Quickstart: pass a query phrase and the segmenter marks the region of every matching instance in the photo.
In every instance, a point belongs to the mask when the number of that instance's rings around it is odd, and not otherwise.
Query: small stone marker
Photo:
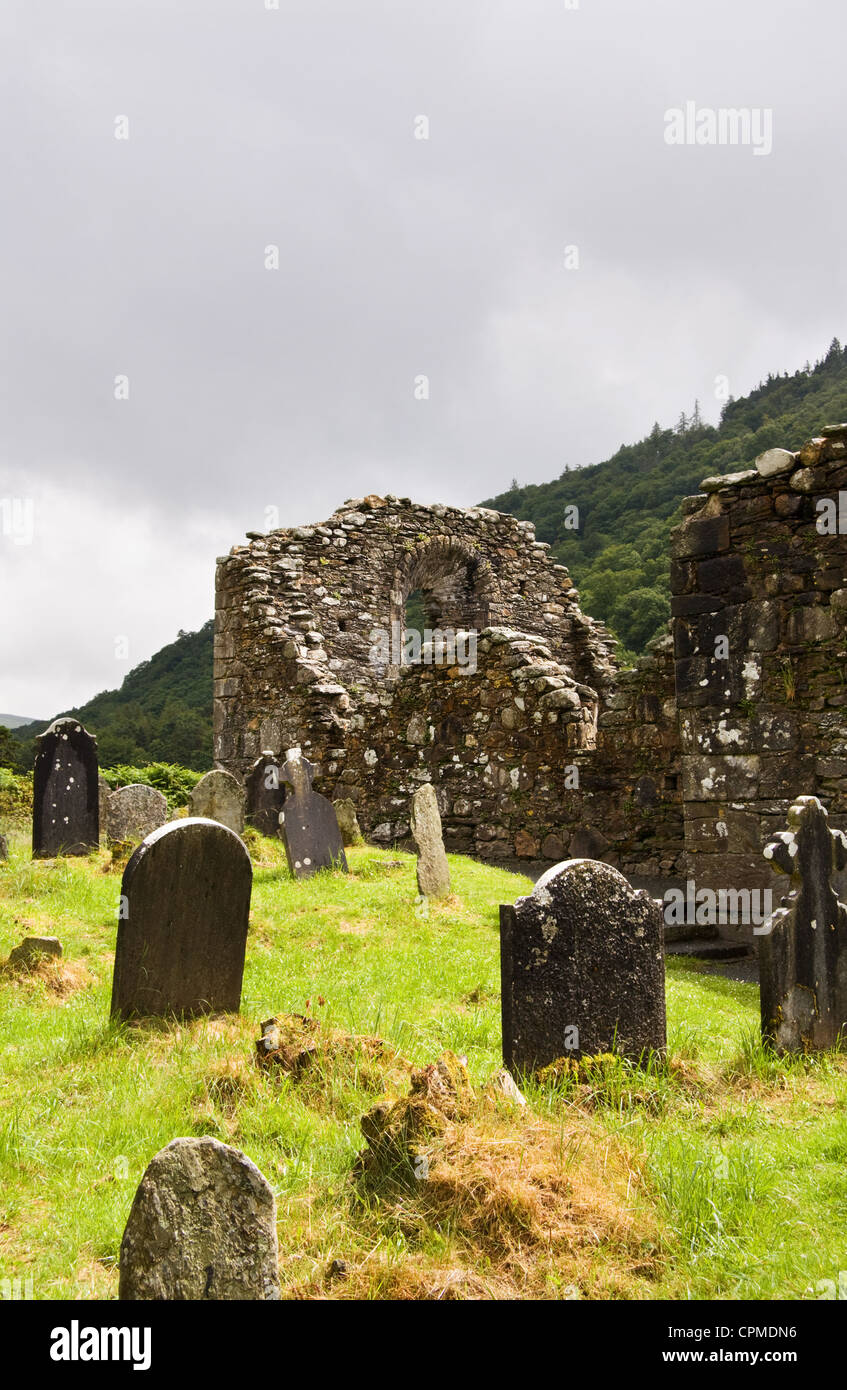
[[[246,798],[245,790],[233,775],[221,770],[213,770],[200,779],[189,796],[189,812],[191,817],[210,819],[224,825],[240,837],[244,833]]]
[[[131,856],[123,875],[111,1005],[112,1016],[126,1019],[135,1016],[186,1016],[239,1010],[252,882],[252,866],[246,847],[233,831],[213,821],[189,818],[169,823],[150,834]]]
[[[246,822],[265,836],[278,837],[280,832],[279,816],[283,806],[284,792],[279,761],[272,752],[266,750],[254,764],[246,779]]]
[[[763,1038],[782,1053],[834,1047],[847,1029],[847,907],[839,901],[829,879],[847,865],[847,838],[842,831],[829,828],[827,811],[816,796],[799,796],[788,811],[788,831],[780,832],[766,846],[763,853],[777,872],[789,874],[797,886],[789,895],[786,905],[773,912],[759,946],[761,1017]]]
[[[209,1136],[175,1139],[152,1158],[136,1192],[121,1244],[119,1300],[196,1301],[276,1300],[280,1297],[275,1199],[272,1188],[255,1164],[241,1152]]]
[[[62,946],[58,938],[54,936],[44,936],[42,937],[27,937],[16,947],[11,952],[8,959],[8,965],[20,965],[26,967],[36,964],[42,957],[57,958],[62,957]]]
[[[503,1062],[510,1071],[533,1072],[563,1057],[576,1058],[614,1050],[635,1060],[648,1048],[660,1053],[666,1047],[666,1024],[662,910],[644,890],[635,891],[623,875],[606,863],[579,858],[555,865],[537,881],[532,894],[500,908]]]
[[[413,798],[411,817],[411,831],[416,843],[418,852],[417,867],[417,883],[420,894],[425,897],[443,897],[450,893],[450,874],[442,837],[441,821],[435,790],[431,783],[426,783],[417,789]]]
[[[99,829],[100,837],[102,838],[106,837],[108,821],[108,802],[112,789],[101,773],[98,776]]]
[[[335,811],[344,846],[349,847],[363,844],[363,837],[358,822],[355,802],[349,798],[341,798],[332,802]]]
[[[8,845],[6,836],[0,833],[0,862],[5,862],[8,858]]]
[[[97,741],[75,718],[63,718],[57,720],[36,739],[33,792],[33,828],[32,857],[52,857],[58,854],[83,855],[99,847],[99,798]]]
[[[290,749],[282,769],[283,780],[292,790],[286,795],[281,820],[281,829],[289,867],[296,878],[306,878],[323,868],[341,868],[346,872],[348,867],[336,814],[330,801],[312,790],[312,779],[316,768],[296,749]]]
[[[142,840],[167,821],[168,811],[167,800],[161,792],[145,784],[131,784],[110,793],[107,801],[106,830],[108,841],[115,843]]]

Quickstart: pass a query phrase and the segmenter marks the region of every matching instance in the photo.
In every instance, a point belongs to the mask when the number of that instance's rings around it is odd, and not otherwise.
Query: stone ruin
[[[386,496],[351,499],[323,524],[255,534],[217,562],[214,725],[216,765],[243,780],[264,750],[298,746],[321,771],[324,795],[352,800],[367,838],[387,843],[408,837],[411,798],[423,782],[435,786],[447,849],[494,861],[594,857],[644,879],[693,877],[704,886],[768,884],[762,851],[799,793],[820,796],[834,826],[847,828],[847,686],[847,491],[847,425],[832,426],[798,452],[768,450],[750,470],[704,480],[700,493],[682,502],[683,521],[671,538],[671,628],[631,670],[621,671],[608,629],[582,612],[574,583],[527,522],[480,507],[465,510]],[[428,629],[457,632],[455,658],[437,662],[426,645],[418,661],[405,661],[400,641],[407,598],[421,593]],[[462,661],[462,633],[477,633],[476,662]],[[821,522],[843,512],[843,530]]]

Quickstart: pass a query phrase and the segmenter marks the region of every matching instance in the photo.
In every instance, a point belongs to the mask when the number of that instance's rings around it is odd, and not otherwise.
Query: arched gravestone
[[[119,1300],[183,1301],[276,1300],[280,1299],[275,1199],[272,1187],[254,1163],[243,1153],[209,1136],[176,1138],[152,1158],[136,1192],[121,1244]]]
[[[97,741],[75,718],[62,718],[56,720],[36,741],[33,789],[33,826],[32,857],[51,857],[58,854],[83,855],[99,847],[99,791]]]
[[[227,827],[239,836],[243,834],[246,802],[246,793],[240,782],[232,774],[216,769],[204,775],[195,786],[189,796],[189,808],[191,816],[210,819]]]
[[[109,793],[106,805],[106,830],[108,840],[112,843],[142,840],[167,821],[168,813],[167,801],[163,793],[146,784],[131,784]]]
[[[315,768],[297,749],[288,750],[282,770],[282,779],[291,789],[286,795],[283,807],[281,827],[289,867],[296,878],[306,878],[323,868],[341,868],[346,872],[348,867],[335,811],[330,801],[312,790],[312,780]]]
[[[201,819],[182,819],[154,831],[135,851],[124,870],[114,970],[111,1015],[122,1019],[137,1016],[189,1016],[239,1010],[252,883],[252,865],[245,845],[233,831],[215,822]]]
[[[778,833],[762,851],[776,872],[789,874],[795,885],[784,906],[776,910],[765,925],[760,944],[760,992],[762,1037],[781,1053],[834,1047],[847,1029],[847,906],[839,901],[829,879],[847,865],[847,838],[842,831],[829,828],[827,811],[816,796],[800,796],[788,810],[788,831]]]
[[[279,761],[272,752],[265,751],[254,763],[246,779],[247,812],[246,817],[247,823],[263,834],[273,837],[279,836],[280,830],[279,816],[283,806],[284,792]]]
[[[663,1051],[666,1045],[665,991],[662,908],[643,890],[635,891],[620,872],[597,860],[577,859],[557,864],[539,879],[532,894],[500,908],[503,1055],[509,1071],[532,1072],[562,1057],[577,1058],[615,1050],[636,1061],[646,1050]]]

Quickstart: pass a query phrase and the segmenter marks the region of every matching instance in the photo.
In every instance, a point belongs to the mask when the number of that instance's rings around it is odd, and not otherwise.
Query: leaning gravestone
[[[266,751],[254,763],[246,779],[246,817],[247,823],[266,836],[275,837],[279,835],[280,829],[279,816],[283,806],[284,794],[279,762],[272,752]]]
[[[323,868],[341,868],[346,872],[348,867],[337,819],[331,801],[311,789],[315,767],[296,749],[290,749],[282,769],[283,780],[291,789],[286,796],[281,817],[281,829],[289,867],[296,878],[306,878]]]
[[[426,783],[417,789],[413,798],[411,817],[411,831],[416,843],[418,852],[417,867],[417,883],[420,894],[425,897],[443,897],[450,893],[449,869],[442,837],[441,821],[435,790],[431,783]]]
[[[244,830],[246,798],[245,790],[234,776],[222,770],[213,770],[200,779],[190,794],[189,801],[190,816],[214,820],[241,836]]]
[[[33,828],[32,857],[52,857],[58,854],[83,855],[99,847],[99,798],[97,741],[75,718],[60,718],[36,739],[33,792]]]
[[[185,818],[155,830],[135,851],[124,870],[114,970],[111,1015],[123,1019],[135,1016],[189,1016],[239,1010],[252,882],[252,865],[245,845],[232,831],[213,821]]]
[[[110,793],[107,803],[106,833],[109,841],[115,843],[142,840],[167,821],[168,809],[166,797],[155,788],[142,784],[131,784]]]
[[[280,1299],[275,1197],[272,1188],[255,1164],[238,1150],[208,1137],[175,1139],[151,1159],[136,1193],[120,1247],[119,1300],[194,1301],[274,1300]]]
[[[646,1050],[663,1051],[666,1045],[666,1024],[662,909],[644,890],[635,891],[620,872],[599,861],[576,859],[557,864],[538,880],[532,894],[500,908],[503,1057],[509,1071],[532,1072],[564,1057],[577,1058],[614,1050],[637,1061]]]
[[[762,1037],[780,1052],[792,1052],[835,1047],[847,1029],[847,907],[839,901],[829,879],[847,865],[847,837],[840,831],[829,828],[827,811],[816,796],[800,796],[788,810],[789,831],[779,832],[763,851],[777,872],[789,874],[797,885],[766,923],[760,946],[760,990]]]
[[[343,843],[346,848],[363,844],[363,838],[357,817],[355,802],[350,797],[333,800],[333,807],[335,811]]]

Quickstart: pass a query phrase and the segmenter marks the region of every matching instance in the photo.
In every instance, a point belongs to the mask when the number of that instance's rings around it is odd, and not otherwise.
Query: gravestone
[[[789,829],[776,835],[766,846],[763,853],[777,873],[790,874],[795,887],[766,923],[759,951],[761,1022],[763,1039],[780,1052],[794,1052],[834,1047],[847,1029],[847,906],[840,902],[829,880],[847,865],[847,837],[840,831],[829,828],[827,811],[816,796],[800,796],[789,809],[787,818]]]
[[[245,820],[246,794],[244,788],[234,776],[222,770],[213,770],[202,777],[191,792],[189,799],[189,813],[191,817],[210,819],[224,825],[240,837],[243,833]]]
[[[144,839],[167,821],[168,811],[167,800],[161,792],[152,787],[142,784],[132,784],[110,792],[107,802],[106,829],[108,841],[116,843]]]
[[[315,767],[296,749],[290,749],[282,769],[282,780],[292,789],[287,792],[281,817],[281,830],[289,866],[295,878],[306,878],[323,868],[341,868],[346,872],[348,868],[341,835],[333,806],[328,799],[313,791],[312,783]]]
[[[110,1014],[121,1019],[136,1016],[187,1016],[239,1010],[252,882],[252,865],[244,843],[230,829],[210,820],[184,819],[167,824],[149,835],[131,856],[123,875]]]
[[[6,836],[0,833],[0,862],[5,862],[8,858],[8,845]]]
[[[27,967],[34,965],[44,958],[60,958],[62,954],[62,944],[56,936],[25,937],[22,942],[9,953],[8,964],[14,966],[19,965]]]
[[[255,1164],[241,1152],[209,1136],[175,1139],[153,1157],[137,1189],[120,1247],[119,1300],[196,1301],[275,1300],[280,1297],[275,1197],[272,1188]]]
[[[636,1060],[647,1050],[663,1051],[666,1045],[666,1026],[662,907],[643,890],[635,891],[621,873],[600,861],[576,859],[555,865],[538,880],[532,894],[500,908],[503,1057],[509,1071],[532,1072],[558,1060],[615,1051]]]
[[[83,855],[99,847],[99,797],[97,741],[75,718],[62,718],[56,720],[36,741],[33,788],[33,826],[32,857],[52,857],[58,854]]]
[[[112,790],[101,772],[98,776],[99,833],[101,838],[105,838],[107,833],[108,817],[108,800]]]
[[[246,779],[246,815],[247,823],[263,834],[272,837],[279,837],[280,829],[279,815],[282,809],[285,794],[278,760],[272,752],[266,751],[254,763]]]
[[[445,897],[450,891],[449,869],[442,836],[441,820],[435,790],[431,783],[426,783],[417,789],[413,798],[411,817],[411,831],[417,846],[417,883],[420,894],[425,897]]]
[[[333,807],[335,811],[344,847],[358,846],[364,842],[357,818],[356,806],[353,800],[349,798],[342,798],[333,801]]]

